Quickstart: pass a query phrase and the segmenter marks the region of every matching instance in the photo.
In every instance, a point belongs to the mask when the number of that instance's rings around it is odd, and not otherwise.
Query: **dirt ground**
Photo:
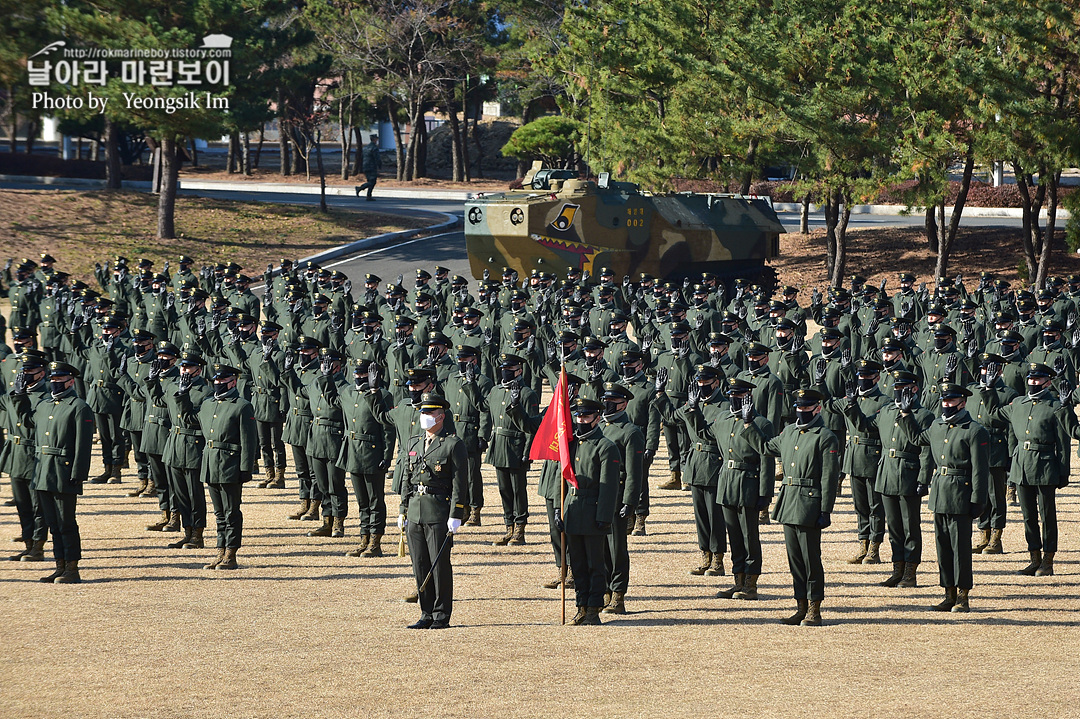
[[[1068,678],[1078,671],[1078,500],[1075,485],[1060,493],[1061,546],[1054,578],[1028,578],[1014,574],[1026,561],[1018,510],[1011,507],[1003,557],[976,557],[970,615],[931,613],[929,605],[939,600],[932,529],[924,510],[924,557],[918,589],[881,589],[891,565],[853,566],[845,562],[856,547],[850,493],[841,496],[823,542],[827,585],[823,628],[784,627],[777,621],[794,607],[780,526],[764,526],[765,565],[759,602],[714,599],[726,577],[693,577],[687,573],[698,557],[688,492],[655,490],[647,537],[631,537],[631,584],[625,617],[604,616],[604,627],[560,627],[559,592],[539,587],[555,573],[541,504],[534,495],[526,547],[492,548],[501,531],[494,474],[486,468],[484,526],[463,529],[454,546],[455,599],[451,630],[407,631],[419,609],[401,600],[412,580],[407,558],[396,558],[397,529],[389,529],[385,559],[345,558],[357,539],[356,519],[348,519],[346,539],[314,539],[302,535],[316,524],[285,519],[297,500],[291,467],[287,490],[244,490],[245,540],[236,572],[212,572],[201,567],[214,550],[168,550],[164,545],[178,536],[143,530],[157,516],[156,501],[124,497],[135,481],[128,470],[121,485],[88,485],[78,509],[85,554],[82,585],[44,585],[34,581],[51,570],[51,564],[0,562],[0,608],[3,612],[0,717],[160,717],[444,716],[448,717],[923,716],[1019,716],[1036,707],[1043,717],[1075,716],[1080,692]],[[0,526],[5,546],[18,529],[13,508],[3,507]],[[650,479],[661,482],[667,459],[662,446]]]
[[[852,230],[847,233],[848,243],[846,275],[861,274],[874,286],[886,278],[890,295],[898,286],[897,274],[900,270],[915,273],[918,282],[926,282],[933,290],[936,254],[929,249],[922,227],[885,227]],[[962,272],[969,290],[973,291],[978,284],[980,271],[989,271],[999,278],[1009,281],[1014,288],[1027,285],[1027,281],[1022,282],[1018,271],[1022,256],[1022,232],[1021,228],[975,227],[960,227],[947,269],[950,279]],[[778,271],[780,283],[795,285],[808,291],[799,300],[804,304],[809,304],[809,289],[815,286],[823,289],[827,284],[825,231],[817,230],[807,235],[791,232],[780,235],[780,257],[768,263]],[[1080,256],[1068,252],[1064,243],[1064,233],[1058,229],[1049,276],[1080,273]]]
[[[429,220],[334,208],[322,215],[312,207],[254,202],[242,202],[183,196],[176,198],[176,239],[165,242],[155,239],[157,196],[135,191],[111,191],[27,190],[1,189],[0,194],[0,265],[9,257],[37,259],[42,251],[53,254],[67,273],[97,288],[92,263],[124,255],[132,263],[143,256],[154,260],[158,271],[168,259],[174,271],[179,254],[189,254],[198,265],[234,260],[259,277],[268,262],[278,263],[282,256],[302,257],[373,235],[429,225]]]

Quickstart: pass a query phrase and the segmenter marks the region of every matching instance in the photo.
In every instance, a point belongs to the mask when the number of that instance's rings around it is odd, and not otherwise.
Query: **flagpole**
[[[563,527],[560,533],[561,559],[560,566],[561,610],[561,622],[563,626],[566,622],[566,579],[567,575],[566,558],[566,544],[565,521],[563,518]],[[566,486],[566,482],[560,466],[560,518],[564,517],[565,508]],[[565,361],[563,361],[561,368],[560,379],[565,378]],[[566,382],[559,382],[563,387],[563,391],[567,391]]]

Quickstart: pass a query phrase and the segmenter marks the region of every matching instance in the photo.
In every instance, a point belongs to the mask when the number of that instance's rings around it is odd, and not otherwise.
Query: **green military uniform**
[[[146,422],[147,396],[143,390],[143,381],[149,374],[152,362],[156,357],[152,343],[154,336],[136,329],[132,334],[136,342],[140,339],[151,343],[148,351],[139,356],[128,358],[124,372],[117,373],[117,382],[124,394],[124,407],[120,423],[121,429],[127,433],[129,445],[132,449],[136,465],[139,485],[129,496],[139,496],[144,489],[149,495],[157,492],[151,484],[149,459],[142,450],[142,435]]]
[[[926,430],[921,430],[911,412],[901,413],[901,422],[907,422],[909,432],[916,443],[930,447],[936,467],[931,483],[928,507],[934,515],[940,585],[946,589],[946,599],[937,609],[963,611],[967,608],[967,592],[973,587],[971,531],[972,519],[980,515],[986,503],[989,478],[989,435],[986,429],[975,421],[965,408],[950,417],[939,416]],[[942,383],[934,394],[940,398],[970,396],[971,392],[956,384]]]
[[[726,533],[721,505],[717,501],[716,489],[721,459],[713,433],[694,416],[701,411],[698,406],[699,381],[711,382],[719,379],[719,373],[709,365],[698,365],[692,381],[693,400],[678,408],[674,407],[665,393],[658,393],[654,403],[665,420],[682,423],[688,438],[688,452],[681,481],[690,486],[698,546],[701,553],[701,562],[690,573],[696,575],[706,574],[724,575],[723,555],[726,551]],[[723,402],[723,393],[718,389],[706,392],[710,395],[704,403]]]
[[[251,404],[242,398],[235,388],[208,396],[202,403],[198,412],[199,423],[206,445],[201,467],[203,479],[209,489],[217,525],[217,545],[220,552],[215,560],[207,568],[236,569],[235,554],[242,543],[243,517],[240,507],[243,483],[250,481],[257,461],[258,451],[257,429]],[[214,381],[231,376],[238,377],[241,372],[236,368],[214,365]]]
[[[443,385],[444,395],[449,403],[452,414],[454,432],[465,444],[468,453],[469,471],[469,490],[466,499],[467,506],[471,508],[467,523],[472,526],[480,526],[480,513],[484,503],[481,467],[483,450],[487,448],[488,438],[491,434],[491,417],[488,411],[486,398],[495,386],[492,380],[481,374],[477,365],[475,381],[471,382],[458,371],[450,375]],[[475,349],[467,345],[461,345],[456,349],[459,362],[470,356],[480,357]]]
[[[687,415],[700,432],[710,431],[715,439],[720,461],[715,501],[722,507],[724,524],[727,528],[731,553],[731,570],[736,579],[733,588],[720,593],[717,597],[757,599],[757,582],[762,572],[763,553],[760,540],[758,514],[767,508],[773,495],[775,479],[775,462],[772,457],[760,454],[747,440],[741,430],[743,421],[731,403],[709,400],[701,405],[700,412]],[[753,392],[752,383],[732,377],[724,383],[729,393]],[[776,432],[768,419],[754,412],[752,421],[762,436],[771,437]]]
[[[1058,531],[1055,492],[1069,482],[1071,438],[1080,438],[1080,428],[1071,407],[1063,407],[1058,398],[1053,396],[1048,384],[1040,390],[1015,399],[1006,405],[1001,405],[998,395],[981,387],[977,389],[980,398],[987,406],[991,423],[1008,431],[1014,440],[1009,482],[1016,485],[1024,522],[1025,536],[1032,563],[1021,572],[1032,576],[1037,572],[1042,576],[1053,574],[1053,560],[1058,548]],[[1029,363],[1028,378],[1054,378],[1055,372],[1043,363]]]
[[[41,402],[50,398],[48,379],[42,379],[16,396],[11,387],[0,396],[0,428],[4,433],[4,441],[0,454],[0,469],[9,476],[21,530],[20,536],[25,545],[25,551],[11,558],[25,561],[40,561],[44,559],[43,551],[48,532],[38,493],[32,489],[37,469],[36,444],[33,409]],[[46,355],[35,350],[27,350],[16,356],[24,369],[44,369],[47,364]]]
[[[783,525],[794,594],[800,608],[787,622],[820,623],[820,603],[824,596],[824,571],[821,561],[821,531],[829,525],[838,487],[839,467],[837,459],[839,444],[836,436],[825,424],[820,415],[800,421],[797,409],[797,422],[786,426],[777,436],[767,437],[758,425],[744,423],[742,434],[758,452],[778,458],[783,472],[782,484],[775,503],[773,519]],[[801,390],[797,394],[796,403],[820,403],[824,397],[814,390]]]
[[[629,587],[630,558],[627,543],[628,521],[634,521],[635,504],[640,493],[640,485],[644,464],[645,437],[639,428],[631,422],[624,410],[616,412],[605,412],[598,425],[604,436],[616,446],[621,454],[620,475],[619,508],[614,517],[612,531],[608,536],[605,564],[607,575],[607,593],[612,596],[606,607],[612,613],[624,613],[623,598]],[[631,393],[620,385],[610,383],[605,387],[604,400],[630,399]]]
[[[358,386],[345,388],[341,393],[341,406],[345,428],[344,440],[335,463],[349,475],[358,506],[358,520],[361,531],[361,547],[350,552],[350,556],[382,556],[381,541],[386,526],[385,479],[393,455],[394,431],[393,425],[383,425],[379,419],[388,413],[392,397],[385,389],[379,388],[372,392],[368,386],[366,372],[369,362],[357,359],[354,364]]]
[[[334,350],[323,348],[320,353],[324,371],[308,386],[308,401],[312,417],[312,422],[306,448],[307,456],[312,468],[314,479],[322,496],[321,511],[324,526],[308,536],[321,536],[344,537],[344,520],[347,516],[348,500],[344,470],[335,463],[344,440],[345,426],[341,405],[341,392],[349,385],[342,373],[328,374],[330,362],[341,362],[342,356]]]
[[[584,623],[586,616],[590,617],[589,623],[599,624],[598,614],[604,603],[604,595],[609,585],[605,561],[606,536],[611,530],[620,497],[621,459],[619,449],[603,435],[602,427],[597,425],[580,437],[577,431],[569,444],[570,457],[577,485],[567,487],[565,505],[562,515],[566,536],[568,558],[574,581],[578,614],[574,623]],[[595,401],[580,398],[574,404],[574,413],[584,410],[600,413],[604,407]]]
[[[317,520],[319,507],[323,498],[313,476],[306,449],[312,418],[308,397],[310,385],[318,375],[318,362],[313,360],[302,366],[292,366],[291,359],[284,362],[281,378],[283,389],[288,391],[288,409],[282,435],[283,441],[291,447],[294,465],[299,482],[300,508],[289,518]],[[300,336],[297,344],[302,347],[318,348],[319,344],[312,338]]]
[[[95,420],[105,471],[101,476],[94,478],[94,482],[120,483],[120,471],[125,455],[125,439],[122,435],[121,424],[124,395],[117,381],[122,356],[127,353],[127,348],[120,339],[107,343],[103,340],[94,340],[81,352],[88,366],[83,378],[86,389],[86,402],[95,415]],[[105,327],[120,327],[119,320],[108,318]]]
[[[88,477],[94,426],[94,415],[86,403],[78,397],[73,386],[44,398],[32,409],[26,400],[22,407],[32,410],[37,452],[37,466],[32,488],[37,493],[44,520],[53,538],[54,555],[57,565],[56,572],[42,581],[79,582],[78,563],[82,556],[81,537],[76,518],[77,496],[83,493],[83,486]],[[54,361],[49,367],[50,378],[78,375],[74,367]]]
[[[989,464],[990,468],[990,481],[987,506],[978,521],[978,528],[983,534],[982,541],[972,549],[974,553],[994,554],[1002,553],[1001,539],[1007,518],[1007,480],[1011,463],[1011,449],[1015,443],[1013,436],[1001,422],[993,417],[981,388],[975,385],[969,387],[979,402],[972,412],[976,421],[986,428],[990,436]],[[995,406],[1009,405],[1019,394],[998,377],[993,382],[987,391],[996,394]],[[991,362],[998,362],[1003,368],[1007,363],[1000,355],[984,354],[981,361],[984,367]]]
[[[528,430],[528,418],[538,414],[538,398],[531,388],[520,385],[520,398],[515,402],[512,396],[511,382],[506,381],[492,388],[487,396],[485,409],[491,419],[492,432],[487,438],[488,446],[485,461],[495,467],[498,486],[503,509],[503,516],[506,532],[504,543],[523,544],[525,527],[529,516],[526,483],[530,437]],[[500,358],[500,368],[505,369],[522,365],[522,359],[515,355],[503,353]],[[515,405],[519,405],[520,411],[514,411]]]
[[[908,423],[899,421],[900,410],[895,402],[883,403],[877,410],[857,402],[845,406],[844,411],[852,430],[862,436],[874,436],[880,443],[880,457],[874,487],[882,502],[891,547],[894,572],[882,586],[917,587],[917,568],[921,561],[923,544],[920,519],[921,503],[920,487],[929,487],[933,466],[929,449],[918,445],[910,433]],[[916,396],[910,410],[919,431],[925,431],[933,421],[933,415],[919,404]],[[917,377],[913,373],[899,370],[892,373],[896,388],[917,384]]]
[[[880,563],[879,550],[885,535],[885,515],[883,503],[875,487],[875,483],[882,454],[882,445],[875,431],[862,431],[848,416],[845,428],[847,437],[840,470],[849,479],[857,521],[857,536],[861,547],[850,563]],[[890,401],[878,388],[874,375],[879,375],[883,367],[876,361],[863,359],[855,363],[856,384],[852,398],[863,416],[872,417]],[[844,417],[849,403],[845,393],[826,400],[824,404],[835,416]],[[824,395],[826,390],[818,388]]]
[[[450,557],[453,540],[448,534],[453,519],[459,527],[465,512],[464,500],[467,490],[467,451],[463,442],[444,424],[438,433],[421,432],[408,439],[405,454],[405,467],[400,490],[400,514],[404,515],[414,575],[418,588],[430,571],[433,577],[418,595],[422,616],[418,628],[447,625],[451,617],[453,596],[453,578]],[[442,409],[445,417],[449,407],[444,399],[434,394],[425,394],[417,409]],[[439,554],[445,541],[446,550]]]
[[[164,444],[160,459],[164,466],[168,482],[171,511],[179,516],[179,524],[184,528],[184,538],[170,544],[170,548],[203,548],[203,533],[207,524],[207,508],[201,466],[206,444],[201,430],[199,416],[202,404],[213,391],[210,385],[202,375],[192,375],[182,379],[178,369],[172,374],[160,377],[151,374],[146,384],[149,396],[158,404],[164,405],[168,418],[168,437]],[[182,352],[178,360],[180,366],[203,367],[206,361],[194,352]],[[186,389],[181,391],[181,381]]]
[[[149,467],[150,481],[154,487],[162,517],[161,521],[146,528],[150,531],[180,531],[180,517],[173,500],[169,475],[163,460],[166,445],[170,436],[171,421],[168,406],[163,394],[159,394],[153,391],[149,383],[151,375],[148,371],[143,380],[142,394],[146,397],[145,421],[140,444],[141,451],[146,456]],[[181,353],[173,344],[163,340],[154,345],[158,360],[164,363],[171,357],[173,361]],[[175,378],[178,374],[178,370],[175,366],[159,369],[161,381]]]
[[[281,489],[285,488],[284,475],[287,463],[283,431],[287,400],[283,395],[281,372],[285,355],[274,339],[267,339],[280,330],[280,324],[265,320],[261,326],[265,344],[261,352],[249,354],[247,367],[251,378],[248,387],[258,429],[261,458],[267,475],[257,486]]]

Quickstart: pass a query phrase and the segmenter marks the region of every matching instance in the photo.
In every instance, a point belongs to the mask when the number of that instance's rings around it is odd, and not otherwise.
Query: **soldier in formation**
[[[579,417],[578,447],[594,458],[606,440],[617,448],[615,480],[582,460],[581,476],[604,487],[603,505],[556,515],[561,478],[557,463],[545,462],[539,471],[556,558],[562,555],[559,525],[567,529],[570,570],[583,620],[626,610],[630,557],[626,536],[646,536],[652,465],[665,435],[667,484],[652,483],[653,491],[688,489],[701,555],[694,574],[723,575],[728,550],[733,580],[717,593],[721,598],[754,599],[762,572],[759,525],[774,520],[783,525],[799,623],[817,624],[825,588],[819,543],[846,477],[857,518],[858,564],[880,563],[886,535],[893,568],[883,586],[915,588],[922,559],[921,498],[929,496],[947,608],[967,608],[976,553],[1001,553],[1006,540],[1008,496],[1017,495],[1030,559],[1022,574],[1052,576],[1057,546],[1056,492],[1069,481],[1069,441],[1078,435],[1071,405],[1080,348],[1078,276],[1034,292],[984,274],[973,291],[958,277],[920,285],[904,272],[894,294],[855,275],[847,286],[811,291],[804,307],[794,286],[778,293],[739,279],[731,293],[709,273],[680,283],[575,271],[562,278],[536,270],[522,282],[511,268],[474,285],[440,267],[388,282],[370,273],[356,292],[342,273],[286,258],[265,270],[261,288],[234,262],[200,267],[183,255],[175,267],[117,257],[96,266],[96,289],[68,276],[46,252],[39,259],[8,262],[0,279],[12,308],[2,327],[12,331],[12,348],[0,343],[2,468],[11,478],[26,561],[40,560],[51,529],[59,560],[77,576],[79,556],[73,510],[82,482],[122,482],[124,469],[134,469],[138,483],[128,495],[156,498],[160,518],[147,529],[179,533],[171,548],[202,548],[209,490],[218,528],[216,567],[232,568],[242,539],[241,488],[264,466],[257,490],[298,492],[300,505],[290,518],[323,522],[307,534],[333,541],[349,535],[348,486],[356,497],[358,543],[348,556],[378,559],[385,530],[387,477],[395,494],[412,485],[409,448],[430,414],[443,410],[439,436],[457,438],[465,458],[453,518],[478,527],[485,501],[480,465],[495,467],[504,531],[496,546],[526,543],[530,441],[541,415],[540,395],[566,368]],[[97,437],[105,470],[91,479],[73,464],[62,481],[40,470],[57,462],[38,440],[35,413],[48,400],[69,407]],[[424,409],[424,394],[440,398],[448,406]],[[288,477],[285,444],[291,447],[293,474]]]

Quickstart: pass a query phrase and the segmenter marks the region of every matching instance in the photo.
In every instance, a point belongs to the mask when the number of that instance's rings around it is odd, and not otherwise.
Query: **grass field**
[[[126,255],[132,268],[139,257],[154,259],[157,272],[167,259],[175,271],[180,253],[193,257],[197,268],[205,264],[235,261],[260,279],[267,262],[277,264],[282,256],[298,258],[377,234],[426,226],[431,221],[335,208],[322,215],[314,207],[183,197],[176,199],[176,240],[164,241],[156,240],[156,195],[132,191],[1,190],[0,195],[0,265],[9,257],[37,259],[46,250],[58,259],[58,266],[97,289],[93,274],[94,262]]]
[[[822,628],[785,627],[777,622],[793,608],[780,526],[763,527],[765,570],[757,603],[713,598],[729,578],[688,575],[698,557],[688,492],[655,491],[647,538],[631,537],[631,583],[625,616],[610,618],[600,627],[560,627],[559,592],[539,588],[554,572],[541,503],[534,497],[526,547],[494,548],[490,543],[502,533],[493,473],[486,469],[484,527],[463,529],[453,551],[456,599],[450,631],[407,631],[419,610],[401,600],[412,580],[407,558],[353,559],[342,556],[358,540],[355,519],[348,519],[346,539],[313,539],[302,535],[316,524],[285,519],[297,501],[291,469],[287,490],[244,490],[245,540],[236,573],[201,569],[212,551],[166,550],[177,535],[144,531],[157,514],[155,501],[123,497],[135,479],[126,471],[123,485],[88,485],[79,513],[85,553],[81,586],[43,585],[34,580],[52,570],[49,564],[0,562],[0,600],[3,610],[0,711],[2,717],[412,717],[949,716],[1075,716],[1080,693],[1071,680],[1080,666],[1075,648],[1080,640],[1077,491],[1072,486],[1060,493],[1061,546],[1057,576],[1035,579],[1014,574],[1027,560],[1017,508],[1011,508],[1003,557],[977,556],[971,615],[928,612],[939,596],[931,526],[924,522],[925,551],[918,590],[877,587],[890,569],[887,543],[880,566],[850,566],[845,561],[856,545],[850,494],[842,496],[824,540],[827,587]],[[4,508],[0,525],[4,540],[18,532],[13,508]],[[662,446],[651,479],[659,484],[666,460]],[[393,556],[398,530],[390,528],[386,543]]]

